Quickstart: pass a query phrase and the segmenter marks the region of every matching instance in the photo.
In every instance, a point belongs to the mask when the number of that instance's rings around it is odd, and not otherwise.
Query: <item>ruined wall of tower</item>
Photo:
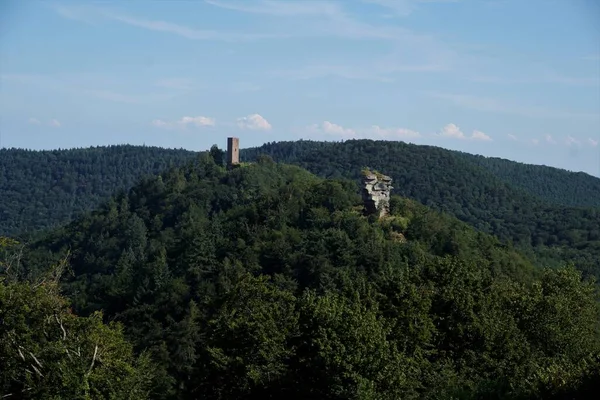
[[[229,137],[227,140],[227,166],[235,165],[239,164],[239,138],[235,137]]]

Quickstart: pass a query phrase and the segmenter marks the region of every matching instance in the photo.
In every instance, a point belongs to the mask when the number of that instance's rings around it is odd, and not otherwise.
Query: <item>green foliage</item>
[[[265,157],[253,165],[226,170],[207,153],[193,163],[147,179],[103,204],[100,208],[28,244],[18,259],[11,259],[21,275],[39,280],[49,266],[68,255],[72,275],[65,275],[60,285],[72,302],[74,312],[95,329],[117,329],[107,321],[118,321],[140,360],[151,359],[153,377],[147,398],[169,399],[325,398],[330,399],[502,399],[574,397],[597,388],[600,353],[599,321],[596,285],[571,266],[543,269],[516,248],[449,215],[431,209],[408,198],[392,197],[390,216],[382,219],[363,218],[356,182],[339,178],[323,180],[296,166],[278,164]],[[132,366],[132,381],[144,367],[108,333],[114,346],[116,359]],[[99,335],[82,335],[82,348],[93,350]],[[44,326],[36,324],[34,342],[43,343]],[[128,376],[115,366],[101,377],[124,376]],[[100,311],[107,325],[100,325]]]
[[[189,151],[142,146],[126,146],[95,147],[66,150],[38,151],[19,149],[0,149],[0,235],[14,235],[46,228],[51,228],[70,221],[83,213],[96,208],[119,190],[127,190],[145,176],[158,174],[168,168],[183,165],[198,157],[197,153]]]
[[[0,279],[0,358],[2,368],[0,375],[0,396],[29,399],[135,399],[148,398],[151,386],[152,374],[150,360],[146,354],[134,357],[131,346],[124,338],[121,326],[115,323],[103,324],[101,313],[95,313],[86,318],[78,317],[71,312],[65,299],[58,294],[56,283],[51,281],[43,281],[35,284],[27,282],[9,282],[4,277]]]
[[[492,234],[506,243],[518,248],[540,264],[555,266],[570,262],[587,275],[600,276],[600,179],[581,173],[572,173],[554,168],[528,165],[494,158],[487,158],[433,147],[386,141],[350,140],[343,142],[321,142],[307,141],[268,143],[260,147],[242,150],[243,159],[251,160],[260,155],[270,155],[275,161],[298,165],[324,178],[348,178],[359,182],[364,172],[381,171],[393,178],[394,194],[413,199],[427,206],[455,217],[483,232]]]

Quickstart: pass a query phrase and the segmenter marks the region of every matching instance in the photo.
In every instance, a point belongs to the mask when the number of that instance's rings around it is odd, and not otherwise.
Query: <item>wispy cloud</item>
[[[600,53],[596,53],[598,54],[593,54],[587,55],[581,58],[584,60],[591,61],[600,61]]]
[[[456,3],[461,0],[361,0],[365,3],[377,5],[381,7],[390,11],[394,16],[398,16],[405,17],[411,14],[418,8],[419,4],[432,3]]]
[[[216,119],[204,116],[197,116],[195,117],[185,116],[180,119],[176,121],[165,121],[160,119],[156,119],[151,122],[152,125],[158,128],[171,129],[176,129],[185,130],[188,126],[201,127],[211,127],[216,125]]]
[[[179,94],[174,92],[162,93],[127,94],[106,89],[98,89],[93,86],[98,85],[98,77],[81,77],[53,75],[23,74],[1,74],[0,79],[3,81],[25,85],[30,85],[54,91],[74,94],[85,95],[114,102],[133,104],[146,104],[168,100]],[[111,84],[116,86],[118,84],[113,81]]]
[[[231,42],[247,41],[270,38],[280,38],[284,35],[260,34],[236,32],[230,32],[210,30],[202,30],[174,23],[157,20],[151,20],[107,13],[102,14],[110,19],[118,21],[128,25],[149,30],[170,33],[189,39],[196,40],[207,40]]]
[[[579,145],[582,143],[580,141],[569,135],[565,140],[565,143],[568,145],[566,146]]]
[[[588,138],[588,143],[593,147],[594,147],[598,146],[599,142],[599,140],[595,140],[591,138]]]
[[[205,3],[233,11],[247,13],[267,15],[280,18],[284,17],[289,18],[307,17],[308,23],[302,25],[300,29],[296,29],[291,35],[297,37],[313,37],[330,36],[354,39],[374,39],[396,41],[426,41],[432,38],[426,35],[418,35],[407,29],[392,25],[370,24],[352,17],[345,12],[340,3],[331,1],[316,1],[312,0],[298,1],[277,1],[271,0],[239,1],[227,1],[205,0]]]
[[[168,89],[181,90],[186,90],[184,91],[191,90],[194,86],[193,80],[182,78],[170,78],[168,79],[163,79],[156,82],[155,86]]]
[[[366,128],[353,128],[345,127],[329,121],[325,121],[319,124],[314,124],[309,126],[302,130],[301,134],[307,134],[311,137],[322,139],[325,137],[332,137],[340,139],[358,139],[363,138],[368,139],[391,140],[407,140],[421,137],[420,133],[416,131],[404,128],[382,127],[378,125],[373,125]]]
[[[181,24],[159,20],[155,20],[132,16],[110,11],[105,8],[101,8],[87,5],[63,6],[55,7],[55,11],[62,17],[85,22],[103,20],[111,20],[135,27],[148,30],[173,34],[182,37],[193,40],[217,41],[232,42],[249,41],[262,39],[286,37],[288,35],[224,31],[199,29]]]
[[[550,135],[546,135],[545,137],[545,141],[550,144],[557,144],[556,140]]]
[[[479,141],[492,141],[492,138],[487,134],[481,131],[477,130],[473,130],[471,136],[466,136],[462,131],[455,123],[450,123],[445,125],[437,135],[441,137],[451,138],[463,140],[467,140],[467,139]]]
[[[295,69],[273,71],[272,75],[297,80],[302,80],[331,77],[337,77],[352,80],[365,80],[387,83],[395,81],[394,74],[402,72],[408,73],[413,72],[439,72],[447,70],[446,66],[442,64],[429,63],[418,65],[388,64],[373,62],[369,64],[359,65],[338,64],[340,65],[311,65]]]
[[[47,124],[48,126],[57,128],[62,126],[60,125],[62,125],[60,121],[56,119],[51,119]],[[31,125],[42,125],[42,122],[38,119],[33,117],[28,119],[27,123]]]
[[[505,102],[496,99],[471,95],[450,93],[432,92],[425,92],[425,94],[431,97],[448,101],[460,107],[480,111],[502,113],[535,118],[570,118],[593,119],[600,119],[600,113],[580,113],[574,112],[553,110],[537,107],[529,107]]]
[[[357,134],[355,130],[350,128],[345,128],[340,125],[333,123],[329,121],[325,121],[319,125],[315,124],[309,127],[309,130],[316,132],[320,132],[324,133],[328,135],[338,136],[338,137],[350,139],[351,138],[355,138]]]
[[[518,141],[517,135],[516,137],[514,134],[508,134],[507,136],[510,140],[517,141]]]
[[[236,82],[238,83],[233,83],[228,86],[228,89],[233,92],[237,93],[256,92],[261,90],[261,86],[258,85],[253,83],[247,82]]]
[[[549,72],[545,73],[540,73],[534,76],[515,78],[511,78],[496,76],[476,76],[470,79],[474,82],[505,85],[510,84],[558,84],[570,86],[600,86],[600,77],[596,76],[584,77],[576,77],[559,74],[555,72]]]
[[[237,119],[237,125],[240,129],[253,130],[271,130],[272,126],[264,117],[258,114],[253,114],[243,117]]]
[[[483,132],[478,130],[475,130],[472,132],[471,139],[475,140],[484,141],[492,141],[492,138],[487,134]]]
[[[226,1],[204,0],[205,3],[218,7],[234,11],[241,12],[259,14],[264,14],[283,17],[314,16],[327,16],[338,15],[341,11],[339,5],[330,1],[316,1],[312,0],[298,1],[261,0],[256,0],[252,2],[244,1]]]
[[[459,139],[466,139],[466,135],[462,132],[458,126],[452,123],[449,123],[443,127],[439,134],[440,136],[445,137]]]

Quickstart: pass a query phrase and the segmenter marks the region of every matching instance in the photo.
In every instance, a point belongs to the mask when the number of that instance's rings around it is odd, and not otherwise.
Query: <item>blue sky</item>
[[[390,0],[297,1],[277,0],[146,1],[5,1],[0,2],[0,146],[40,149],[79,147],[124,143],[153,145],[201,150],[215,143],[225,148],[227,136],[240,136],[242,148],[270,141],[303,139],[331,140],[366,138],[409,141],[532,163],[550,165],[600,176],[600,2],[593,0]]]

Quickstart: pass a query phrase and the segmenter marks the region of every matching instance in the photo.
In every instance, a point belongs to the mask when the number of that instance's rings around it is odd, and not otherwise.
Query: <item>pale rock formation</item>
[[[363,176],[363,187],[362,194],[366,212],[369,214],[374,214],[379,212],[379,217],[383,217],[389,213],[389,207],[390,193],[392,188],[392,178],[388,176],[377,173],[366,171]]]

